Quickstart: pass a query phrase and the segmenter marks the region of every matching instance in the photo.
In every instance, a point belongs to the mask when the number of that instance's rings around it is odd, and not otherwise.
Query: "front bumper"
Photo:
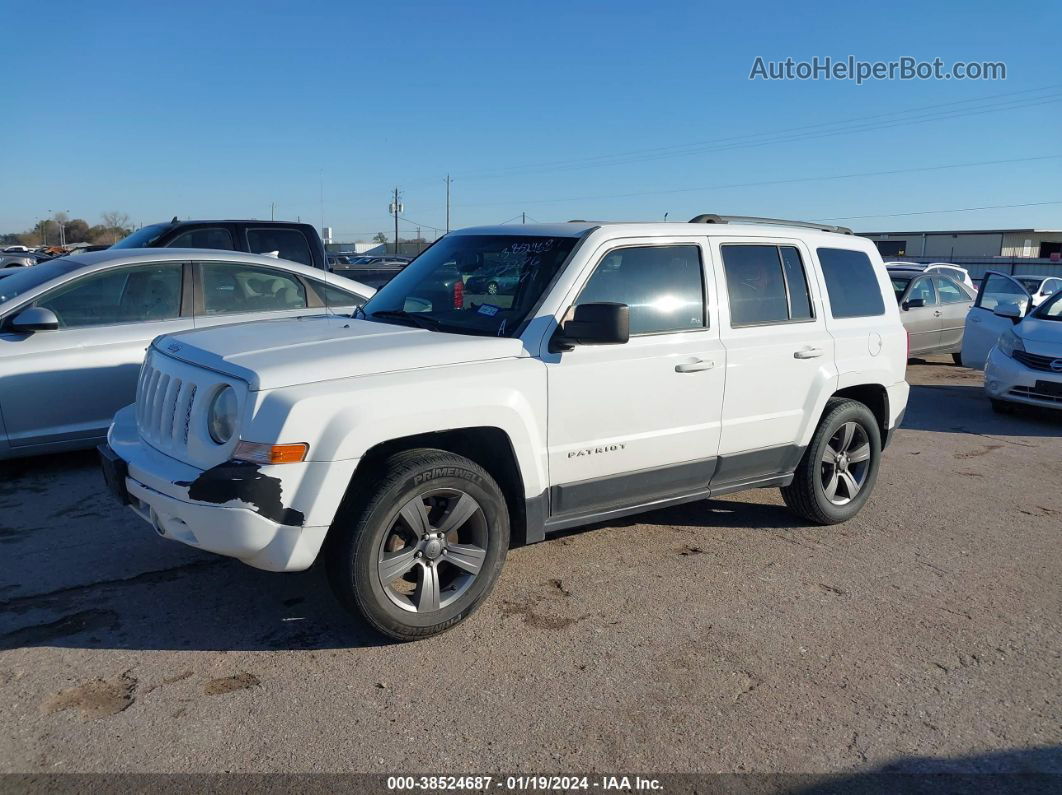
[[[307,568],[315,561],[358,460],[261,466],[234,461],[204,471],[163,454],[141,440],[136,427],[135,415],[130,405],[116,415],[108,435],[108,447],[127,465],[125,484],[132,510],[151,524],[161,536],[211,552],[233,557],[257,568],[273,571],[299,571]]]
[[[998,347],[993,347],[986,363],[984,373],[985,381],[984,386],[986,394],[992,399],[1008,401],[1049,408],[1062,409],[1062,394],[1056,395],[1045,393],[1042,389],[1043,384],[1055,384],[1062,388],[1062,373],[1047,372],[1030,368],[999,351]],[[1037,387],[1037,382],[1041,382],[1041,387]]]

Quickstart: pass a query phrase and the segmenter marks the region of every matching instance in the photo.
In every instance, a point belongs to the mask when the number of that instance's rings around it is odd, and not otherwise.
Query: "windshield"
[[[148,247],[166,231],[171,227],[171,224],[154,224],[143,227],[124,238],[112,246],[112,248],[144,248]]]
[[[899,301],[911,280],[909,277],[904,277],[892,276],[891,279],[892,285],[896,295],[897,300]]]
[[[1062,321],[1062,292],[1058,292],[1038,307],[1032,312],[1032,316],[1043,320]],[[0,291],[2,291],[2,282],[0,282]]]
[[[510,235],[453,235],[445,237],[424,252],[383,287],[364,307],[365,314],[371,319],[416,325],[449,332],[513,337],[578,241],[578,238]],[[514,276],[504,279],[494,278],[500,271]]]
[[[0,303],[5,302],[55,278],[82,266],[83,264],[66,256],[62,258],[42,263],[19,271],[0,280]]]

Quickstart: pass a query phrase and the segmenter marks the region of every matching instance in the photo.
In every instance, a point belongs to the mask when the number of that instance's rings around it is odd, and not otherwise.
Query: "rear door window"
[[[179,234],[171,241],[165,247],[186,248],[196,248],[226,250],[231,250],[235,248],[230,230],[222,227],[206,228],[192,229]]]
[[[969,296],[961,289],[957,283],[949,279],[941,277],[934,277],[934,283],[938,293],[941,303],[945,304],[954,303],[965,302],[970,300]]]
[[[721,250],[726,277],[732,327],[749,326],[809,320],[814,316],[805,271],[798,249],[791,246],[748,244],[723,244]]]
[[[202,299],[202,312],[207,315],[294,310],[307,308],[306,291],[302,284],[294,275],[281,270],[240,263],[222,262],[205,262],[200,264]]]
[[[872,263],[867,255],[861,251],[832,248],[818,248],[817,252],[826,284],[831,306],[831,312],[834,318],[851,318],[884,315],[885,307],[880,285]]]
[[[249,252],[260,254],[276,254],[279,258],[312,266],[314,265],[310,247],[305,235],[297,229],[271,228],[249,228],[246,232]]]

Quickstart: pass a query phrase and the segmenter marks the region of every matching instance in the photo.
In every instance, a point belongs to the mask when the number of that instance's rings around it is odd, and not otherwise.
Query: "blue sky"
[[[279,217],[321,222],[323,218],[345,240],[390,230],[389,190],[401,187],[406,217],[427,227],[445,224],[445,174],[453,174],[453,226],[501,222],[525,212],[532,219],[689,217],[702,211],[819,219],[875,216],[841,221],[863,230],[1062,226],[1062,54],[1047,32],[1062,29],[1062,7],[1057,2],[853,3],[770,3],[576,2],[347,3],[335,2],[37,3],[0,0],[6,39],[31,36],[26,50],[0,72],[0,106],[9,120],[0,127],[0,231],[21,231],[55,210],[96,221],[105,210],[122,210],[142,224],[172,217],[268,217],[273,201]],[[849,56],[868,61],[900,58],[1006,62],[1006,81],[749,81],[753,61]],[[1048,202],[1039,206],[891,217],[895,213]]]

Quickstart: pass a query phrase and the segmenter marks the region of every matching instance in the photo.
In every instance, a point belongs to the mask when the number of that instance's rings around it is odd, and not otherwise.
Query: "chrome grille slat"
[[[162,441],[170,441],[173,437],[173,430],[174,420],[178,398],[182,384],[179,378],[173,377],[169,382],[166,393],[164,397],[160,425],[160,437]]]

